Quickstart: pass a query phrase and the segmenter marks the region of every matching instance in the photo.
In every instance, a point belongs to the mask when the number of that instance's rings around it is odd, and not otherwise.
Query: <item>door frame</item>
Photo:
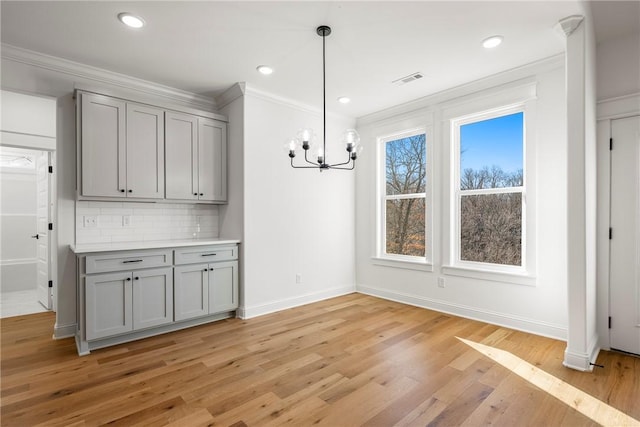
[[[596,242],[597,247],[596,260],[596,280],[597,284],[596,293],[596,326],[599,347],[606,350],[610,350],[609,318],[611,311],[609,294],[610,290],[610,254],[609,229],[610,225],[611,167],[610,139],[612,135],[611,129],[613,120],[627,118],[640,115],[640,93],[598,101],[597,106],[597,200]]]
[[[43,152],[48,153],[49,164],[53,169],[53,173],[49,174],[48,184],[49,210],[49,222],[54,224],[53,230],[48,233],[48,264],[49,280],[53,281],[52,291],[52,311],[57,313],[57,249],[58,245],[57,228],[57,207],[56,162],[56,152],[55,148],[46,148],[39,145],[32,145],[27,142],[21,143],[4,143],[0,140],[0,146]]]

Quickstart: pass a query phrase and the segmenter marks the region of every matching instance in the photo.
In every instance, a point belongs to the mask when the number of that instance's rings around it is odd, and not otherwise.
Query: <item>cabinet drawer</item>
[[[171,250],[157,251],[95,255],[86,256],[86,274],[139,269],[154,267],[171,266]]]
[[[237,259],[237,246],[211,246],[207,247],[198,247],[178,249],[174,251],[175,258],[174,261],[176,265],[181,264],[186,264],[232,260]]]

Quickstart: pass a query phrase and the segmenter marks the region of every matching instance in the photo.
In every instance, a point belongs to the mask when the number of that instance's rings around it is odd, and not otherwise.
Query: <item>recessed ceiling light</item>
[[[503,40],[503,37],[499,35],[495,35],[487,38],[482,42],[483,47],[488,49],[497,47],[497,46],[501,44]]]
[[[348,104],[351,100],[351,99],[345,96],[340,96],[342,97],[337,98],[338,102],[342,103],[343,104]]]
[[[259,72],[264,75],[268,75],[272,74],[274,70],[270,67],[265,65],[261,65],[256,68],[258,72]]]
[[[143,19],[130,13],[120,13],[119,15],[118,13],[118,18],[121,22],[129,27],[134,28],[139,28],[144,27],[145,23]]]

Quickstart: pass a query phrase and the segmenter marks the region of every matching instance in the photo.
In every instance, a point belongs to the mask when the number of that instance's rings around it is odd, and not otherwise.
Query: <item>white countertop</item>
[[[81,254],[116,251],[155,249],[180,247],[237,244],[241,241],[237,239],[229,239],[219,238],[217,239],[195,239],[177,240],[155,241],[133,242],[104,243],[86,244],[70,245],[70,249],[76,254]]]

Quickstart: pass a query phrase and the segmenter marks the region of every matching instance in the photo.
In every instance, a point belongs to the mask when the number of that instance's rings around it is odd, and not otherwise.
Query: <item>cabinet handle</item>
[[[136,260],[126,260],[122,262],[124,263],[136,263],[144,261],[142,259],[138,259]]]
[[[204,196],[204,193],[199,193],[199,196]]]
[[[194,196],[197,196],[199,194],[197,193],[193,193]]]
[[[125,192],[125,189],[120,189],[119,191],[123,193]]]
[[[133,279],[138,280],[139,280],[139,277],[136,277]]]
[[[209,271],[213,271],[215,269],[211,268],[210,267]]]
[[[205,257],[212,256],[216,256],[216,253],[210,253],[208,254],[203,254],[200,256]]]
[[[209,270],[206,268],[205,267],[203,271],[205,271],[205,272]]]
[[[131,193],[132,193],[132,189],[129,189],[128,192]]]
[[[126,281],[131,281],[131,279],[132,278],[128,277],[127,276]]]

